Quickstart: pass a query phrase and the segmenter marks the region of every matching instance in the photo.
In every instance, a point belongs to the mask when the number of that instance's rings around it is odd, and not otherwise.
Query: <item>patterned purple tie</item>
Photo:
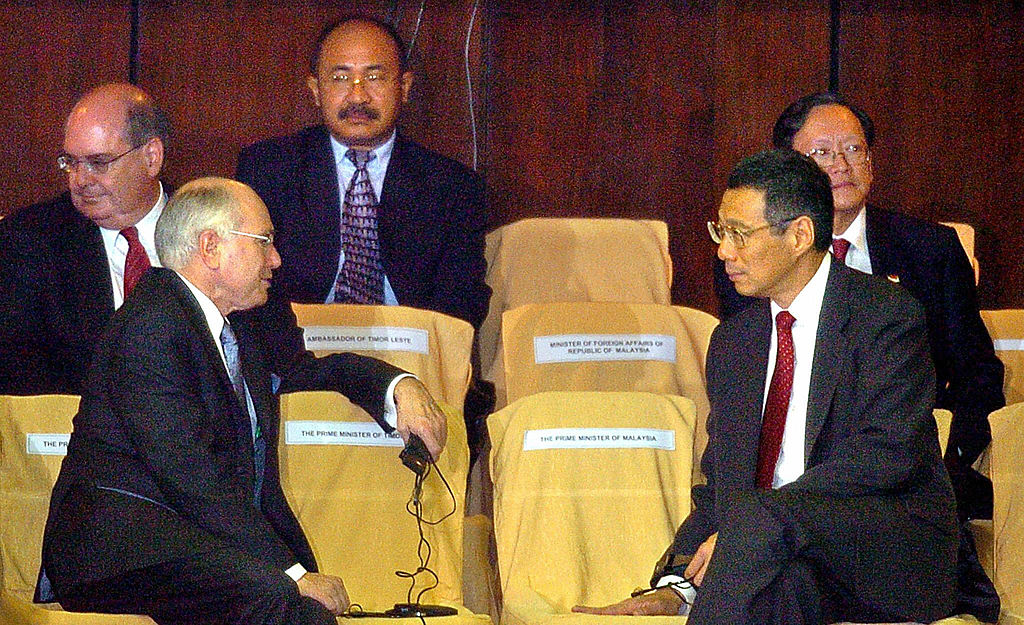
[[[345,195],[342,214],[342,247],[344,254],[344,262],[336,280],[335,291],[335,303],[383,304],[384,290],[384,273],[380,257],[380,249],[378,240],[377,199],[369,178],[367,163],[377,157],[372,152],[350,150],[344,155],[355,164],[356,169]]]

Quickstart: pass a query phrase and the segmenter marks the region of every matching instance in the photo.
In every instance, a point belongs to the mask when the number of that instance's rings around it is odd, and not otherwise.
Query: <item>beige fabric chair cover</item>
[[[493,447],[490,458],[494,487],[494,515],[503,598],[502,625],[564,621],[610,623],[608,618],[569,614],[571,607],[578,603],[601,605],[622,599],[638,586],[647,586],[655,563],[671,541],[678,525],[690,511],[691,442],[695,421],[693,401],[681,397],[630,392],[549,392],[525,397],[489,417],[488,426]],[[674,449],[654,449],[632,441],[665,440],[674,436]],[[613,445],[608,448],[557,448],[570,436],[586,445]],[[541,432],[568,427],[564,432]],[[679,622],[677,617],[664,622]]]
[[[419,563],[417,552],[419,539],[416,521],[405,509],[414,485],[414,474],[400,462],[401,440],[392,438],[393,446],[373,446],[388,439],[366,412],[335,392],[306,392],[281,395],[282,430],[279,445],[282,486],[307,536],[322,571],[342,576],[351,599],[367,610],[381,610],[406,601],[410,581],[396,577],[395,570],[415,571]],[[437,526],[424,526],[424,535],[432,547],[429,567],[439,575],[439,587],[424,594],[421,603],[462,603],[463,518],[468,454],[463,418],[445,407],[448,418],[448,443],[437,464],[453,491],[457,507],[455,513]],[[422,498],[425,519],[436,520],[452,509],[451,497],[435,472],[424,483]],[[420,575],[417,592],[430,580],[428,575]],[[345,445],[340,434],[356,432]]]
[[[712,315],[690,308],[643,303],[566,302],[525,305],[506,312],[503,318],[503,356],[508,403],[538,392],[554,390],[639,391],[685,396],[692,399],[696,405],[697,429],[694,439],[694,480],[700,479],[699,461],[707,442],[706,421],[710,409],[706,393],[705,361],[711,334],[719,322]],[[565,342],[543,337],[561,337],[575,334],[576,347],[560,348],[552,355],[561,358],[588,358],[584,360],[565,362],[536,362],[545,358],[536,349]],[[658,343],[650,335],[675,338],[675,351],[667,353],[656,345],[628,347],[628,340]],[[613,360],[608,358],[635,356],[642,358],[666,357],[672,360]],[[598,346],[595,335],[604,336],[604,346]],[[594,350],[611,353],[573,355]],[[630,350],[641,350],[639,354],[622,354]],[[582,345],[590,340],[596,345]]]
[[[980,278],[980,265],[978,260],[975,255],[975,231],[972,225],[956,222],[943,222],[941,223],[954,229],[973,269],[976,286]]]
[[[494,381],[499,388],[503,369],[501,362],[501,325],[503,312],[525,304],[565,301],[647,302],[667,304],[671,302],[672,265],[669,253],[667,224],[658,221],[615,219],[563,218],[530,218],[501,227],[488,234],[486,240],[487,282],[493,291],[487,316],[480,329],[479,343],[483,379]]]
[[[31,604],[40,563],[43,531],[47,517],[51,491],[65,453],[67,437],[72,429],[72,419],[78,408],[79,397],[63,395],[25,397],[0,396],[0,579],[0,625],[26,624],[123,625],[154,623],[148,617],[133,615],[114,616],[110,615],[63,612],[56,603],[44,606]]]
[[[992,434],[992,442],[990,446],[990,474],[993,484],[994,499],[993,522],[993,579],[1002,603],[1001,624],[1024,624],[1024,459],[1024,402],[1018,402],[992,413],[989,418]]]
[[[436,312],[400,306],[371,306],[340,304],[292,304],[298,323],[305,331],[307,348],[319,355],[343,351],[364,354],[383,360],[417,375],[436,399],[461,411],[470,381],[473,328],[467,322]]]
[[[997,355],[1005,366],[1004,389],[1007,404],[1024,401],[1024,310],[1019,309],[981,311],[981,316],[991,335]]]

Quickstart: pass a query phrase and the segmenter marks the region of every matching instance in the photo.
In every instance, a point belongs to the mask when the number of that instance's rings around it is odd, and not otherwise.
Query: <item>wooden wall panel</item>
[[[675,269],[674,301],[708,310],[717,311],[710,271],[715,249],[703,225],[714,213],[729,170],[742,157],[765,147],[774,118],[791,99],[826,86],[828,63],[828,1],[777,4],[725,1],[714,3],[652,2],[615,2],[497,3],[491,14],[491,155],[488,168],[495,224],[541,215],[614,216],[661,219],[669,223]]]
[[[407,43],[417,27],[418,2],[328,2],[280,3],[269,0],[197,2],[142,1],[139,84],[153,93],[168,110],[177,130],[167,169],[169,179],[179,183],[205,174],[233,175],[238,149],[257,140],[292,132],[319,120],[306,84],[311,46],[324,24],[345,14],[360,13],[384,19],[393,14]],[[470,0],[424,8],[411,65],[417,76],[412,97],[416,100],[403,113],[401,129],[414,139],[471,165],[472,145],[464,88],[463,39],[473,4]],[[479,73],[479,29],[472,45],[471,68]]]
[[[841,91],[868,110],[877,127],[872,198],[877,203],[928,219],[972,223],[978,232],[978,254],[981,265],[980,299],[982,308],[1024,307],[1024,227],[1024,198],[1019,189],[1024,175],[1024,91],[1024,7],[1018,2],[914,2],[842,2],[841,25]]]
[[[71,3],[49,0],[41,2],[20,2],[4,3],[0,12],[0,59],[0,80],[3,84],[4,106],[0,108],[0,130],[4,138],[0,145],[0,215],[55,195],[66,188],[65,177],[57,169],[55,159],[62,149],[64,121],[73,103],[82,92],[99,83],[128,79],[129,3],[93,1]]]

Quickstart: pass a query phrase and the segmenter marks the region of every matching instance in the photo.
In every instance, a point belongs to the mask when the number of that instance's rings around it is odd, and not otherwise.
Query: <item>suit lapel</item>
[[[316,282],[327,287],[322,289],[324,295],[328,292],[336,276],[337,266],[341,246],[340,239],[342,197],[328,131],[321,125],[305,139],[307,143],[301,151],[302,164],[300,170],[304,180],[301,186],[303,195],[303,211],[295,217],[299,223],[295,224],[303,233],[304,246],[309,257],[308,266],[318,268],[320,274],[316,276]]]
[[[738,347],[730,352],[727,368],[730,372],[731,383],[717,399],[716,413],[719,417],[718,436],[723,443],[717,447],[724,452],[715,461],[724,467],[719,473],[723,479],[718,483],[721,488],[748,488],[753,485],[756,469],[772,323],[768,300],[759,300],[751,306],[752,317],[736,330],[736,335],[728,344]],[[724,469],[725,464],[732,465],[732,469]]]
[[[379,203],[378,218],[379,241],[381,246],[381,255],[385,272],[397,292],[404,292],[403,287],[394,285],[396,278],[401,279],[402,268],[389,261],[399,258],[401,251],[393,248],[393,242],[401,240],[399,233],[401,224],[409,222],[404,213],[413,206],[423,211],[426,207],[413,196],[413,189],[416,188],[415,174],[409,146],[402,137],[397,135],[386,173]]]
[[[810,461],[813,448],[829,414],[839,379],[835,372],[843,371],[842,360],[848,352],[847,341],[844,330],[849,320],[849,310],[846,300],[845,275],[846,267],[832,262],[820,312],[812,365],[805,430],[805,463]]]
[[[872,206],[868,205],[866,209],[865,229],[870,261],[873,275],[881,276],[898,275],[895,259],[897,250],[894,242],[891,237],[891,229],[888,217],[884,212]]]
[[[114,311],[113,287],[103,240],[98,226],[75,213],[67,223],[69,231],[64,234],[64,244],[61,250],[62,258],[58,259],[56,266],[69,269],[65,275],[63,291],[65,296],[75,302],[75,313],[82,322],[83,334],[98,336]],[[102,288],[83,288],[83,285],[102,285]]]

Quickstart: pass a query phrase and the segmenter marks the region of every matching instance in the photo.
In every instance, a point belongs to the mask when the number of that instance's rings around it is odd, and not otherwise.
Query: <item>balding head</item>
[[[134,85],[115,83],[100,86],[90,91],[77,102],[69,115],[65,126],[64,155],[67,163],[68,183],[74,205],[82,214],[102,227],[118,230],[135,224],[151,210],[159,195],[159,175],[163,162],[165,144],[170,132],[166,116],[153,102],[149,95]]]

